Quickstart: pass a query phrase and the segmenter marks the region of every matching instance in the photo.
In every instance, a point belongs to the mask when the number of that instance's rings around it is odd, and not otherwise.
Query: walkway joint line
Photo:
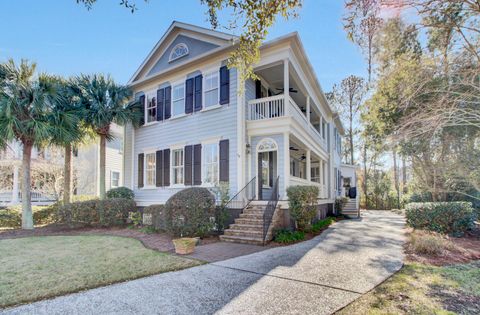
[[[296,279],[289,278],[280,276],[274,275],[248,270],[220,265],[214,264],[216,263],[211,263],[211,265],[232,270],[245,272],[260,275],[276,278],[286,280],[302,283],[314,285],[332,289],[340,290],[346,292],[362,295],[365,293],[361,292],[360,292],[343,288],[313,282]]]

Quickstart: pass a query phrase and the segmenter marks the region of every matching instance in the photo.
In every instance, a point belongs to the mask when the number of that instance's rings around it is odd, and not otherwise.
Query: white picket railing
[[[319,193],[318,197],[323,199],[327,198],[327,192],[326,185],[313,181],[309,181],[306,179],[294,176],[290,176],[289,179],[289,185],[292,186],[296,186],[300,185],[305,186],[317,186],[319,189]]]
[[[249,101],[248,106],[249,111],[248,116],[249,120],[257,120],[268,119],[285,116],[285,109],[284,102],[285,98],[284,95],[275,95],[277,96],[268,97]]]

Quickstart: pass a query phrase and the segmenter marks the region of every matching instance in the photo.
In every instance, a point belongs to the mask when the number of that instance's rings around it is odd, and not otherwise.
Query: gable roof
[[[178,34],[173,34],[183,31],[196,33],[206,41],[223,48],[229,46],[239,38],[234,35],[190,24],[177,21],[173,21],[172,23],[164,34],[150,52],[128,82],[129,85],[138,80],[140,75],[148,70],[147,67],[153,63],[154,64],[160,58],[153,59],[158,53],[166,48],[165,47],[169,40],[175,39]]]

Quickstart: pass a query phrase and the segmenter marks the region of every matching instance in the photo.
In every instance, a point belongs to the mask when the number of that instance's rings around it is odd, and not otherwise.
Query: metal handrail
[[[254,177],[235,195],[224,205],[223,210],[228,209],[239,209],[244,210],[256,196],[256,177]]]
[[[267,204],[264,211],[263,218],[263,243],[265,246],[267,234],[271,224],[275,210],[277,206],[279,198],[279,176],[278,176],[273,187],[272,193],[270,199]]]

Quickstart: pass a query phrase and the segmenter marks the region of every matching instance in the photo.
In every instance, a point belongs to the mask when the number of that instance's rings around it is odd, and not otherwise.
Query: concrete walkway
[[[311,240],[291,246],[274,248],[252,254],[176,272],[171,272],[39,302],[4,311],[2,314],[217,314],[329,314],[344,306],[376,286],[402,266],[404,237],[403,230],[404,222],[401,217],[389,212],[366,212],[360,220],[346,220],[337,223],[321,235]]]

